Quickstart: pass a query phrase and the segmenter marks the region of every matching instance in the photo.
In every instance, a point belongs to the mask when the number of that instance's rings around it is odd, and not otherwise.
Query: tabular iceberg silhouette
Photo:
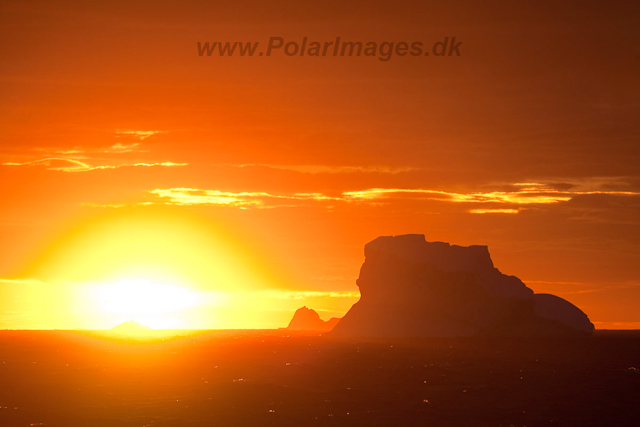
[[[423,336],[534,335],[591,334],[594,328],[586,314],[569,302],[557,296],[546,294],[535,294],[517,277],[504,274],[494,267],[487,246],[462,247],[441,242],[427,242],[424,235],[411,234],[396,236],[382,236],[365,245],[365,260],[356,283],[360,289],[361,297],[331,331],[331,336],[408,337]]]

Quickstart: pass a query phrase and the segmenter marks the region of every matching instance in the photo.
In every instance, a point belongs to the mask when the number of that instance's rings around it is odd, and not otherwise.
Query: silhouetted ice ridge
[[[330,331],[338,323],[339,319],[337,318],[332,318],[326,322],[321,319],[316,311],[305,306],[296,311],[287,328],[293,330],[303,330],[326,331]]]

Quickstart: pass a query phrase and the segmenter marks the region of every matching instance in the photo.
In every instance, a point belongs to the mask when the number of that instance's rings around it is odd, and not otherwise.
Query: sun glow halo
[[[228,227],[228,223],[192,213],[176,212],[169,208],[145,208],[104,212],[94,216],[83,217],[62,226],[57,234],[50,237],[26,263],[18,277],[28,281],[37,289],[24,304],[27,309],[48,313],[33,322],[34,328],[51,327],[63,329],[109,329],[130,320],[155,329],[255,328],[278,326],[288,320],[273,320],[283,300],[276,299],[269,302],[264,298],[253,298],[255,293],[284,288],[297,281],[283,272],[279,259],[272,255],[249,228]],[[290,313],[283,311],[283,317]]]
[[[160,316],[169,314],[175,311],[195,306],[201,302],[198,293],[189,289],[173,285],[158,283],[143,279],[135,279],[133,280],[122,280],[116,283],[99,286],[94,292],[102,311],[123,316],[127,318],[136,319],[148,318],[150,316]],[[153,327],[155,325],[147,325]]]

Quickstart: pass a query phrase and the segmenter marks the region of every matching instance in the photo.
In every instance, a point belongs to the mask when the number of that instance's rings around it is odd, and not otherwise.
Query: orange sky
[[[520,278],[536,292],[551,292],[578,304],[599,328],[640,328],[640,158],[639,9],[637,2],[499,3],[370,2],[366,7],[348,2],[255,2],[209,3],[108,2],[94,7],[82,2],[3,1],[0,8],[0,328],[104,328],[130,315],[126,306],[107,311],[100,287],[116,286],[106,298],[118,298],[117,283],[164,283],[167,299],[182,299],[175,287],[193,291],[198,304],[151,316],[172,318],[156,324],[189,327],[284,327],[295,309],[303,305],[318,309],[323,318],[342,315],[357,298],[356,278],[363,259],[363,244],[380,235],[424,233],[429,241],[488,245],[497,268]],[[271,35],[298,42],[304,37],[320,40],[435,42],[451,36],[462,42],[459,57],[393,57],[388,62],[366,57],[198,57],[197,42],[256,41],[266,45]]]

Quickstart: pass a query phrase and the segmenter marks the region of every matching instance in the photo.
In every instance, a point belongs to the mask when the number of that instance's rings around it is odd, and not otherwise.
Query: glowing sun
[[[177,286],[152,282],[151,280],[138,279],[134,280],[122,280],[114,284],[103,285],[96,289],[96,296],[104,312],[117,314],[127,318],[134,319],[141,323],[154,328],[163,328],[173,326],[170,318],[165,316],[172,312],[197,305],[199,301],[198,294],[194,291]]]

